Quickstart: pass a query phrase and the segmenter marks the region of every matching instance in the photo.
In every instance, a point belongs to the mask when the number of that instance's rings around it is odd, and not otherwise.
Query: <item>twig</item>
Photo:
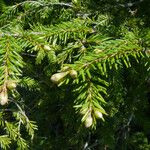
[[[123,135],[124,139],[126,139],[126,132],[127,132],[129,131],[125,129],[129,129],[128,128],[134,116],[134,114],[132,112],[128,120],[127,124],[126,124],[120,129],[119,134],[120,135],[122,136],[123,134],[121,133],[124,133],[124,137]],[[120,136],[118,136],[117,141],[119,140]]]
[[[25,56],[35,57],[37,56],[32,54],[26,53],[20,53]]]

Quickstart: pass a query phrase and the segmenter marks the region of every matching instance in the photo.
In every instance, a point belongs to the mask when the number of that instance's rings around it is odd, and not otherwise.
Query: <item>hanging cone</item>
[[[4,105],[8,103],[8,96],[7,91],[2,91],[0,94],[0,104],[3,105]]]
[[[98,118],[103,118],[103,114],[99,111],[96,110],[95,112],[95,116]]]
[[[77,71],[73,70],[70,70],[69,72],[71,77],[74,79],[77,78]]]
[[[68,71],[66,72],[57,73],[51,76],[51,81],[56,84],[60,83],[60,82],[68,73]]]
[[[7,83],[7,87],[10,91],[11,90],[15,89],[17,85],[15,81],[11,80],[12,81],[8,81]]]
[[[85,127],[88,128],[92,125],[93,121],[93,119],[91,115],[92,114],[89,114],[85,121]]]

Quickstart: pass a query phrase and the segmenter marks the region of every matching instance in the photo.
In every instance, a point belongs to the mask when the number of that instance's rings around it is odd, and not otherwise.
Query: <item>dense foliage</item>
[[[66,150],[72,149],[73,150],[83,149],[92,150],[96,149],[113,150],[150,150],[150,121],[149,117],[150,113],[150,78],[149,80],[150,70],[149,58],[150,52],[150,4],[149,0],[71,0],[36,0],[38,1],[26,0],[4,1],[0,0],[0,7],[0,78],[0,146],[2,149],[21,150],[27,149],[38,150],[55,150],[59,149]]]

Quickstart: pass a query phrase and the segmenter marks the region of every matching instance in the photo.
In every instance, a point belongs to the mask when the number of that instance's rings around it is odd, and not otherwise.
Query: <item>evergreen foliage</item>
[[[150,66],[149,61],[150,49],[150,21],[149,17],[150,13],[149,9],[150,5],[149,0],[130,1],[126,0],[113,0],[109,1],[105,0],[39,0],[35,1],[29,0],[4,1],[0,0],[0,84],[0,147],[3,149],[16,149],[20,150],[31,149],[41,150],[42,149],[91,149],[115,149],[126,150],[135,149],[146,150],[150,149],[150,127],[149,110],[150,106],[149,91],[149,82]]]

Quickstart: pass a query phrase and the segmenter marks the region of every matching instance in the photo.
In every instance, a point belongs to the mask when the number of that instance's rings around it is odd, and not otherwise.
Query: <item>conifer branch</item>
[[[46,2],[42,1],[44,2],[36,1],[26,1],[22,2],[15,5],[17,6],[21,5],[22,6],[26,4],[36,5],[45,6],[43,7],[48,6],[53,6],[57,5],[60,6],[64,6],[71,7],[72,9],[73,5],[71,3],[67,3],[59,2],[61,3],[56,2],[58,3],[54,2],[53,3],[51,2]]]

